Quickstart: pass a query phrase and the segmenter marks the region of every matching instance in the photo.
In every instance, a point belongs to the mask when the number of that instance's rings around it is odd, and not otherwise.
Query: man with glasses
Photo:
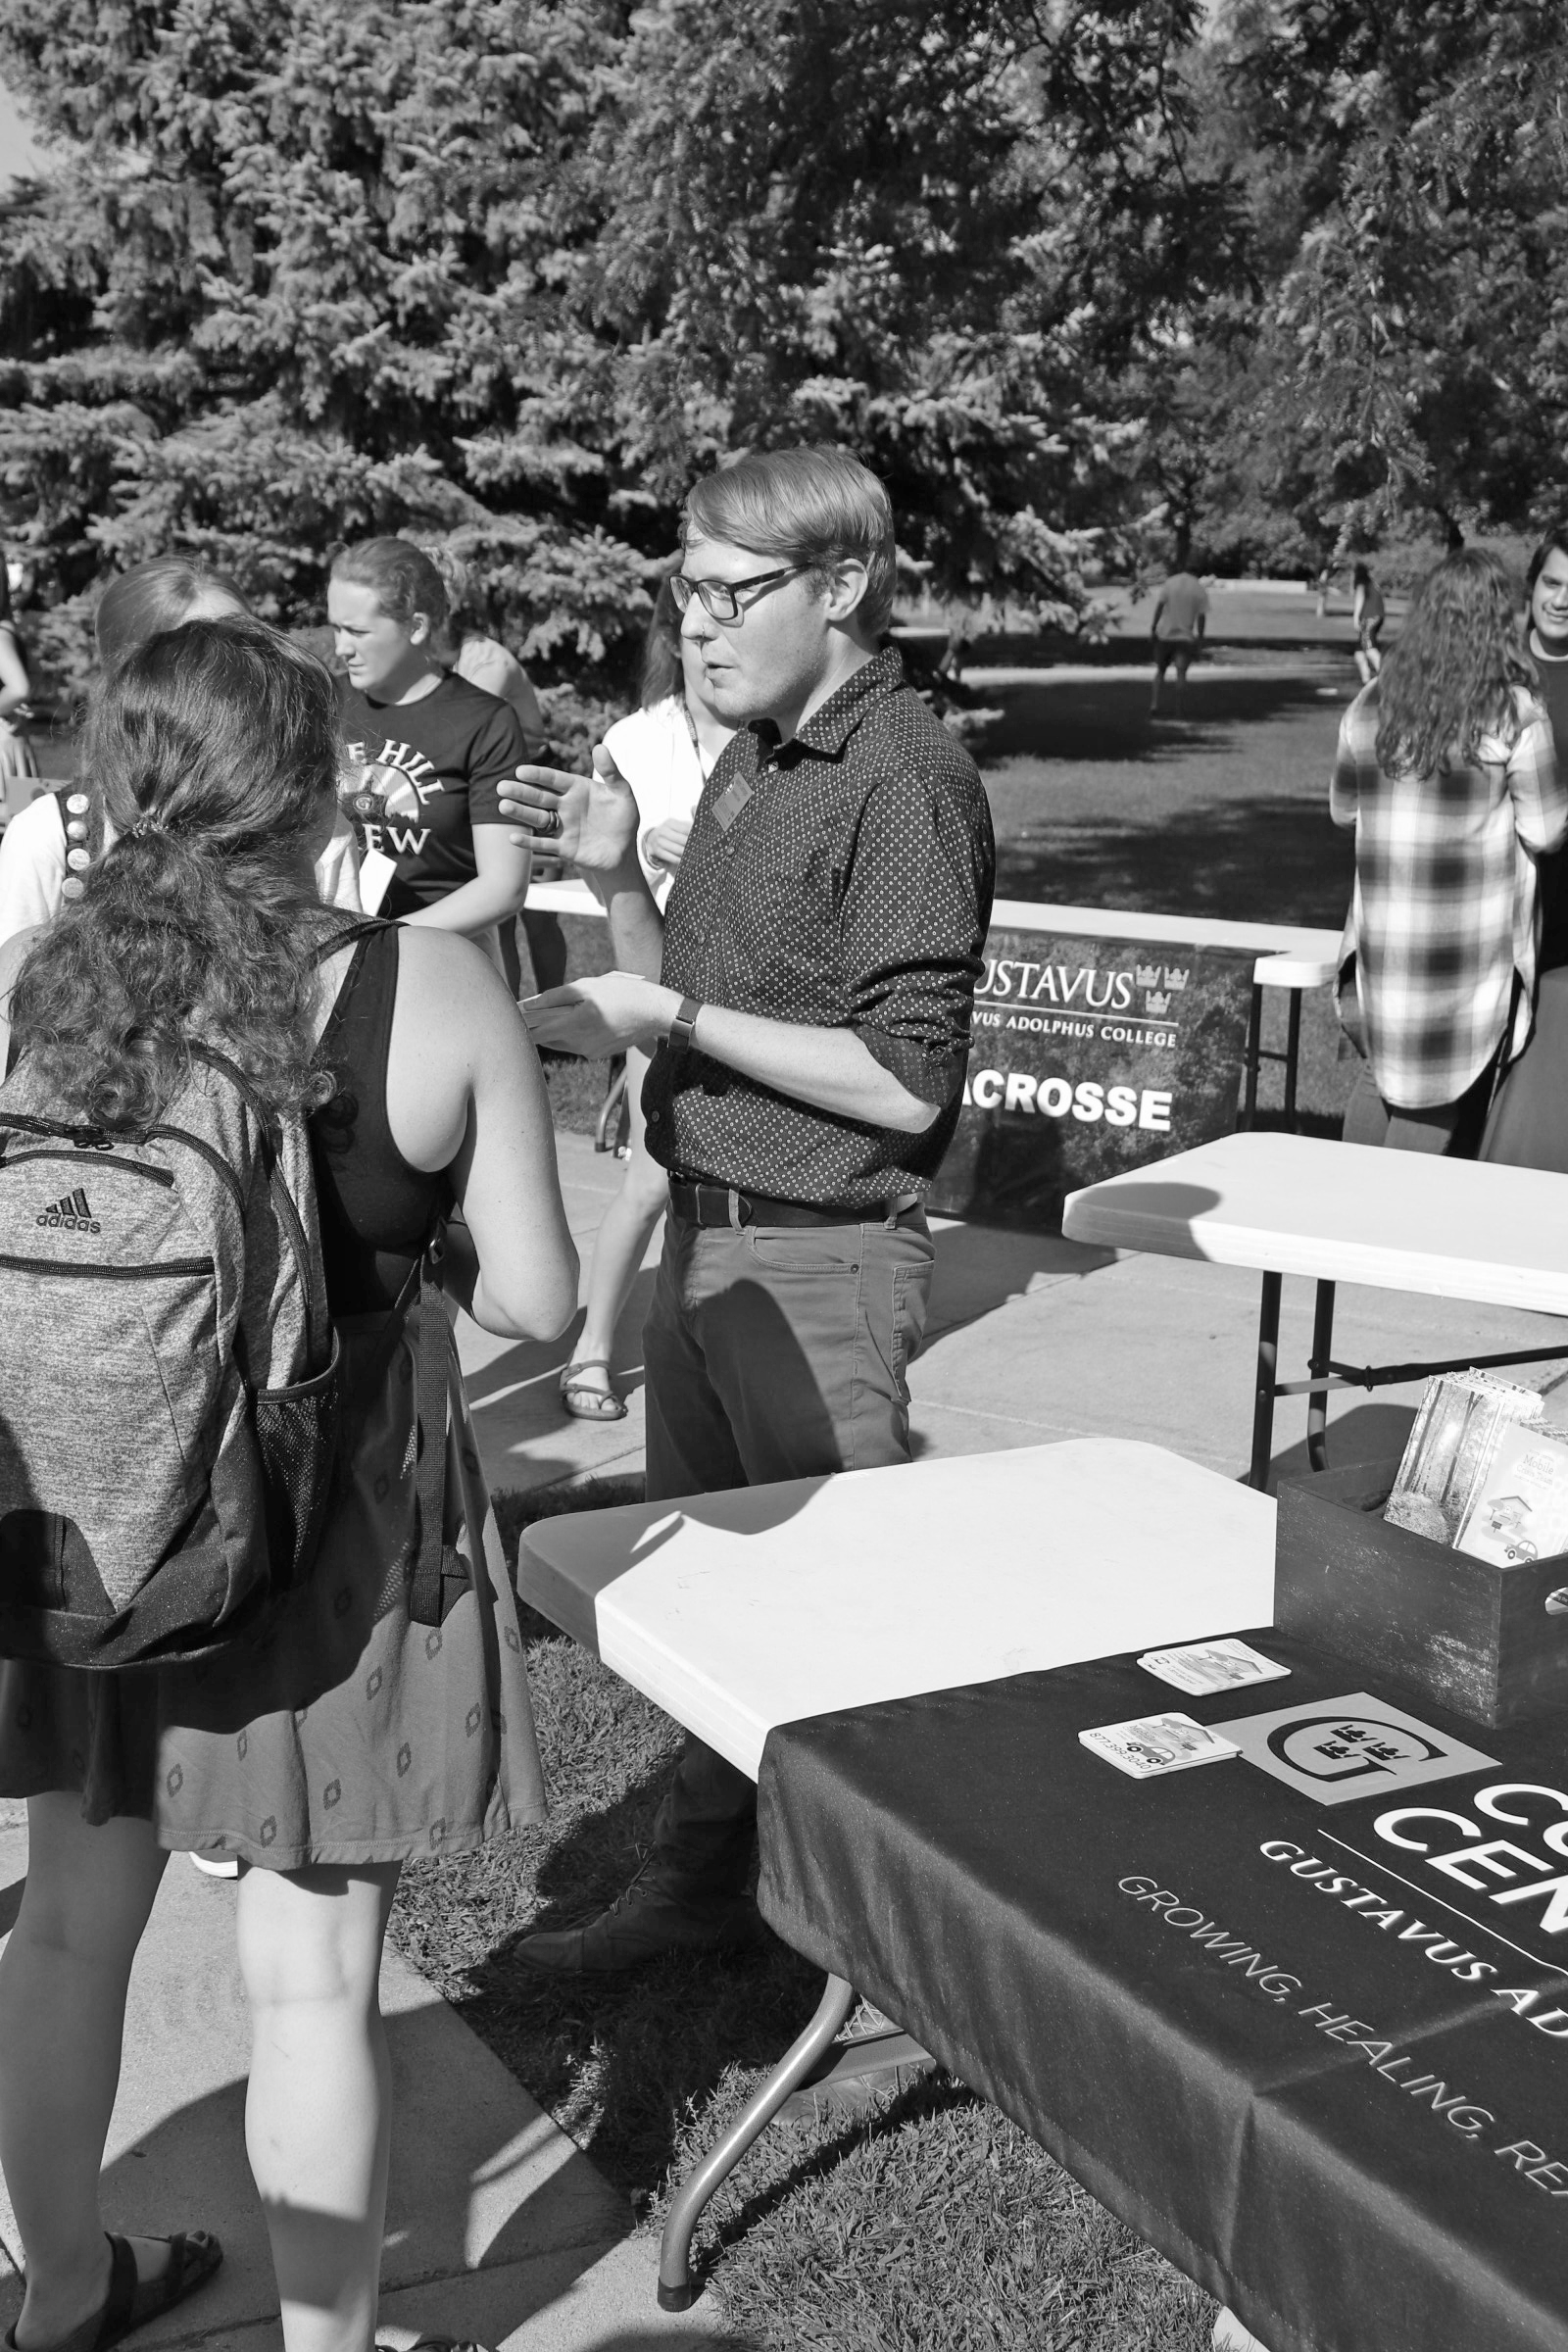
[[[686,500],[675,597],[716,712],[738,729],[707,783],[662,924],[635,853],[636,805],[602,750],[592,779],[524,767],[513,810],[588,875],[607,906],[618,970],[546,993],[523,1008],[538,1042],[600,1056],[634,1043],[654,1054],[644,1092],[649,1149],[670,1170],[670,1211],[654,1302],[646,1327],[648,1496],[655,1499],[909,1459],[907,1369],[924,1326],[933,1251],[921,1203],[956,1122],[995,872],[990,813],[974,763],[905,682],[897,650],[878,650],[896,584],[892,514],[882,484],[846,452],[820,447],[751,456],[700,482]],[[689,1740],[658,1820],[654,1852],[626,1894],[588,1927],[523,1938],[518,1955],[535,1967],[568,1973],[623,1970],[665,1950],[749,1942],[760,1930],[746,1887],[755,1825],[754,1785],[703,1743]]]

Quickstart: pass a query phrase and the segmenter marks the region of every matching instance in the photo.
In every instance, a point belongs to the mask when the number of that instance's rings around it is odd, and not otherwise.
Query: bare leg
[[[0,2155],[26,2257],[26,2294],[15,2337],[22,2348],[55,2344],[102,2307],[108,2292],[110,2257],[99,2206],[99,2175],[119,2080],[126,1988],[130,1969],[166,1862],[148,1822],[121,1817],[94,1829],[83,1822],[76,1794],[58,1792],[28,1799],[28,1875],[18,1919],[0,1962]],[[157,2276],[169,2259],[160,2241],[134,2240],[142,2277]],[[175,2229],[202,2217],[170,2217]]]
[[[622,1183],[605,1215],[595,1242],[589,1276],[584,1323],[572,1352],[577,1361],[611,1357],[616,1325],[637,1273],[653,1228],[668,1203],[667,1171],[649,1155],[640,1099],[649,1058],[633,1048],[627,1052],[627,1101],[630,1114],[629,1152]],[[598,1369],[580,1375],[580,1385],[612,1394],[608,1370]]]
[[[239,1957],[253,2015],[253,2048],[246,2120],[248,2154],[269,2226],[286,2352],[370,2352],[376,2313],[390,2137],[390,2067],[377,1994],[380,1955],[398,1875],[398,1864],[278,1872],[251,1869],[240,1882]]]

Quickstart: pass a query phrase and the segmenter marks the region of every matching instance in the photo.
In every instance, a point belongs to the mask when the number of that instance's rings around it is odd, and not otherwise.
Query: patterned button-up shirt
[[[913,1097],[942,1107],[923,1134],[897,1133],[802,1103],[699,1053],[657,1052],[644,1090],[650,1152],[674,1171],[804,1203],[865,1209],[927,1190],[954,1131],[961,1102],[973,995],[992,900],[995,855],[989,808],[974,762],[905,681],[898,652],[884,651],[863,666],[782,747],[769,723],[740,730],[708,780],[665,912],[662,981],[699,1001],[799,1025],[849,1028]]]
[[[1378,1093],[1395,1107],[1418,1110],[1459,1101],[1506,1038],[1506,1058],[1523,1050],[1532,1019],[1538,931],[1536,858],[1560,844],[1568,827],[1568,792],[1557,776],[1551,730],[1541,706],[1522,692],[1517,697],[1515,735],[1483,740],[1475,761],[1424,776],[1381,771],[1374,754],[1380,708],[1375,683],[1356,698],[1342,722],[1330,803],[1335,823],[1355,829],[1355,883],[1343,953],[1355,953],[1357,995],[1366,1048]]]

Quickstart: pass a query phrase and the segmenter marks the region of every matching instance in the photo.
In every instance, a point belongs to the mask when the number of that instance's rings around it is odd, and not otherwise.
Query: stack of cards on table
[[[1240,1639],[1224,1638],[1148,1652],[1138,1657],[1139,1666],[1166,1684],[1191,1694],[1203,1695],[1288,1676],[1290,1670],[1271,1661]]]
[[[1239,1754],[1239,1745],[1206,1729],[1185,1714],[1167,1713],[1079,1732],[1078,1739],[1089,1750],[1128,1775],[1141,1780],[1166,1775]]]

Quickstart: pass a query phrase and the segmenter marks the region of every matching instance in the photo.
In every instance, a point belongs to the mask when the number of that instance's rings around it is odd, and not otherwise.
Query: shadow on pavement
[[[1341,665],[1304,659],[1289,675],[1275,667],[1258,675],[1230,667],[1218,675],[1202,661],[1189,675],[1183,718],[1173,716],[1174,687],[1167,677],[1160,717],[1149,710],[1152,668],[1142,677],[1054,679],[1049,671],[1031,682],[988,687],[982,672],[971,681],[1003,714],[984,731],[983,750],[986,761],[1017,756],[1081,760],[1160,762],[1201,751],[1228,748],[1231,730],[1296,710],[1328,709],[1323,687],[1341,681]],[[1130,645],[1123,659],[1138,662],[1140,649]],[[1353,686],[1353,669],[1342,664]]]
[[[936,1258],[925,1343],[976,1321],[1013,1299],[1056,1282],[1076,1280],[1114,1260],[1114,1250],[1066,1241],[1058,1234],[956,1222],[934,1227]]]
[[[1355,1406],[1329,1422],[1327,1437],[1328,1467],[1337,1470],[1363,1463],[1399,1459],[1415,1418],[1414,1406],[1375,1401]],[[1280,1479],[1303,1478],[1312,1475],[1304,1434],[1298,1443],[1274,1454],[1270,1465],[1269,1492],[1275,1492]],[[1292,1398],[1291,1402],[1300,1409],[1300,1400]]]
[[[1089,817],[1054,819],[1045,801],[1033,827],[999,852],[998,896],[1159,912],[1178,903],[1187,914],[1339,928],[1348,902],[1353,860],[1348,836],[1333,832],[1324,805],[1263,796],[1177,806],[1156,825]]]

